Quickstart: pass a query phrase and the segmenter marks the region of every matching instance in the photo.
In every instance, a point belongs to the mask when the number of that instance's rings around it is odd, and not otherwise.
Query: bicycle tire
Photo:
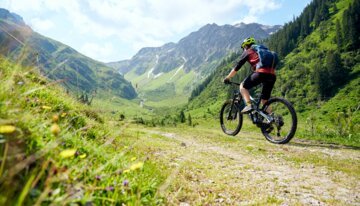
[[[289,142],[294,136],[297,128],[297,116],[294,108],[291,103],[286,100],[282,98],[275,97],[270,99],[269,100],[263,107],[262,110],[265,111],[269,107],[273,109],[277,106],[275,105],[277,104],[285,106],[283,110],[276,111],[276,107],[272,115],[274,116],[274,120],[276,120],[269,124],[264,124],[261,126],[261,130],[266,139],[272,143],[279,144],[285,144]],[[289,128],[289,132],[288,132],[282,137],[280,136],[280,132],[284,125],[286,125],[285,128]],[[284,119],[291,121],[291,125],[287,125],[285,124]],[[282,139],[275,139],[275,136],[280,137]],[[277,131],[276,135],[275,135],[271,132],[276,132],[277,129]],[[271,126],[273,129],[269,129]]]
[[[224,133],[229,135],[234,136],[238,134],[242,127],[243,120],[243,116],[240,111],[237,104],[236,103],[234,104],[231,102],[234,100],[230,99],[226,101],[223,103],[220,113],[220,124],[222,129]],[[230,106],[231,108],[231,105],[235,106],[233,108],[235,112],[234,115],[235,113],[234,117],[232,113],[232,115],[231,122],[232,120],[234,124],[236,124],[234,129],[232,129],[228,128],[227,123],[230,123],[227,121],[231,121],[227,119],[228,112],[227,110]]]

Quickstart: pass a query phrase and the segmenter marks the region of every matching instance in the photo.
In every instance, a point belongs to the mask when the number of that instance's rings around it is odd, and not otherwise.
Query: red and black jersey
[[[239,61],[234,69],[237,71],[247,62],[249,62],[252,68],[255,72],[264,73],[268,73],[275,74],[275,70],[272,68],[260,68],[256,69],[256,65],[260,60],[258,54],[252,49],[247,49],[246,51],[245,49],[241,56]]]

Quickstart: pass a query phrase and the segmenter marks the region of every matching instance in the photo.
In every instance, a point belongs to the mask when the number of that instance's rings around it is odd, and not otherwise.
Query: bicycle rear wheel
[[[238,107],[234,102],[233,104],[233,100],[227,100],[223,105],[220,112],[220,121],[221,127],[224,133],[230,135],[234,136],[239,133],[241,129],[243,120],[243,117]]]
[[[287,100],[280,98],[272,98],[263,106],[262,110],[267,111],[274,120],[270,123],[262,123],[261,130],[266,139],[271,142],[277,144],[284,144],[289,142],[293,137],[296,131],[297,127],[297,118],[296,113],[292,105]]]

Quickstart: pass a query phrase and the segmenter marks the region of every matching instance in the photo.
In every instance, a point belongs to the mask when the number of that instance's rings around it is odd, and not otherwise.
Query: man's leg
[[[265,74],[265,76],[263,75],[265,80],[263,81],[263,85],[261,97],[261,101],[262,105],[266,104],[271,95],[272,90],[274,86],[276,80],[276,76],[275,75],[271,75]],[[272,113],[272,110],[269,106],[266,110],[266,111],[268,114]]]
[[[259,80],[259,73],[253,73],[247,77],[241,84],[240,87],[240,91],[246,103],[246,104],[245,108],[240,112],[242,113],[249,113],[252,109],[249,90],[250,89],[255,86],[261,83]]]
[[[240,85],[240,91],[242,95],[243,99],[244,97],[245,102],[251,104],[250,95],[248,90],[244,88],[243,83],[244,85],[243,81]]]
[[[266,110],[267,113],[270,114],[271,114],[272,111],[270,105]],[[264,105],[268,102],[268,100],[262,99],[261,100],[261,104]]]

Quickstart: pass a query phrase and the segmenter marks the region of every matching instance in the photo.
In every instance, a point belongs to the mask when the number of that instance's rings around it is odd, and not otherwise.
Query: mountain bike
[[[284,144],[289,142],[293,137],[297,128],[297,116],[292,104],[285,99],[277,97],[270,98],[267,103],[260,108],[260,95],[256,100],[250,96],[253,109],[248,115],[253,124],[260,128],[262,133],[269,142],[277,144]],[[225,101],[220,112],[220,121],[221,127],[224,133],[234,136],[238,134],[242,127],[243,121],[243,115],[240,111],[245,107],[245,103],[238,89],[234,90],[232,99]],[[233,82],[229,82],[230,85],[240,85],[239,83]]]

